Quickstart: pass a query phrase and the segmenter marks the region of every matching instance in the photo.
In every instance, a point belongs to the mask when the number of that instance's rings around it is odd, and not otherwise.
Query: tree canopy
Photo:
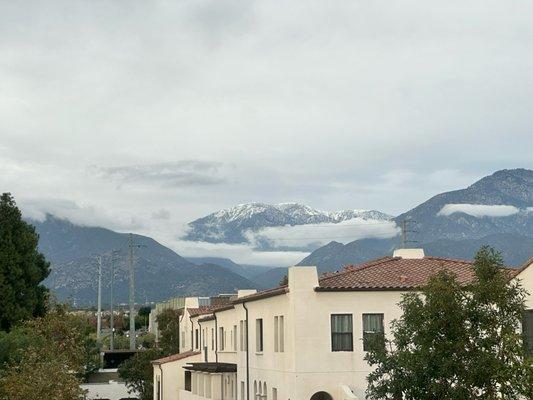
[[[10,193],[3,193],[0,198],[0,326],[0,330],[8,330],[18,322],[33,317],[44,315],[46,310],[47,289],[40,283],[48,276],[50,269],[49,264],[38,250],[38,236],[34,227],[22,220],[22,215]]]
[[[31,319],[18,326],[0,339],[0,345],[7,340],[10,345],[9,350],[4,356],[6,363],[0,371],[0,398],[11,400],[33,400],[52,399],[65,400],[84,399],[84,393],[79,386],[84,375],[91,370],[98,367],[99,357],[98,348],[93,346],[87,335],[88,325],[80,318],[69,313],[65,307],[59,305],[42,317]]]
[[[370,399],[418,400],[431,399],[506,399],[533,398],[533,365],[526,357],[520,330],[526,293],[517,280],[511,280],[508,271],[504,270],[501,256],[491,248],[483,247],[476,255],[474,264],[475,280],[471,285],[461,286],[454,275],[444,272],[438,273],[420,293],[405,294],[400,304],[403,313],[401,318],[393,322],[391,327],[392,341],[387,341],[381,336],[381,344],[372,347],[365,358],[375,368],[368,378],[369,383],[367,394]]]
[[[157,317],[157,321],[160,334],[159,346],[165,354],[174,354],[179,352],[179,321],[180,315],[176,310],[168,309],[161,312]]]

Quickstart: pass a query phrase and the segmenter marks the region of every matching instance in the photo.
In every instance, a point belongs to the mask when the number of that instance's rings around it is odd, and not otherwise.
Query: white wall
[[[533,262],[519,274],[516,278],[520,280],[521,284],[525,290],[529,293],[528,297],[526,299],[526,309],[533,309]]]
[[[284,294],[245,303],[248,310],[249,331],[248,344],[249,351],[250,399],[254,399],[254,381],[257,388],[261,382],[262,393],[266,382],[267,388],[266,399],[272,399],[272,389],[277,388],[277,399],[308,400],[315,392],[324,391],[332,395],[335,400],[342,400],[346,397],[340,385],[351,387],[360,399],[365,399],[366,377],[371,370],[364,359],[362,323],[362,313],[384,313],[385,335],[389,334],[391,321],[402,316],[398,305],[404,293],[396,291],[317,292],[313,289],[318,285],[316,267],[294,267],[289,270],[289,293]],[[243,304],[236,304],[234,309],[217,312],[217,329],[224,326],[226,333],[225,351],[218,351],[218,362],[238,364],[235,387],[241,400],[241,382],[246,382],[246,352],[240,348],[240,321],[246,319],[246,312]],[[350,352],[333,352],[331,348],[331,314],[347,314],[353,315],[353,335],[354,349]],[[169,384],[166,371],[163,385],[174,393],[178,387],[183,388],[183,365],[192,360],[183,360],[169,368],[168,376],[178,376],[176,385]],[[275,316],[284,316],[284,352],[275,352],[274,320]],[[527,308],[533,309],[533,266],[519,274],[523,286],[530,294],[526,302]],[[215,321],[201,322],[201,327],[207,329],[208,361],[215,361],[215,355],[211,347],[211,329],[215,329]],[[262,352],[256,352],[256,321],[260,317],[263,321],[263,333],[264,347]],[[193,318],[192,327],[187,316],[186,336],[190,342],[190,329],[197,326],[197,318]],[[237,325],[237,349],[233,348],[231,331]],[[164,400],[173,400],[177,397],[169,397],[165,394]],[[196,360],[203,361],[203,351]]]

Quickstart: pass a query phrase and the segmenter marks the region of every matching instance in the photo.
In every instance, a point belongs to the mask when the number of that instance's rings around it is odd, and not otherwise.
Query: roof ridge
[[[359,271],[382,264],[399,259],[399,257],[385,256],[367,262],[356,265],[350,264],[345,266],[344,268],[351,266],[355,267],[349,270],[347,269],[343,270],[334,272],[329,275],[319,279],[319,283],[324,280],[341,276],[345,274],[352,273],[355,271]]]
[[[441,257],[433,256],[424,256],[424,259],[427,259],[441,261],[454,262],[466,264],[472,264],[474,263],[473,260],[460,259],[454,258]]]
[[[195,351],[189,350],[187,351],[182,353],[178,353],[174,354],[154,360],[151,361],[152,364],[163,364],[169,362],[176,361],[187,358],[194,355],[198,355],[202,353],[199,351]]]

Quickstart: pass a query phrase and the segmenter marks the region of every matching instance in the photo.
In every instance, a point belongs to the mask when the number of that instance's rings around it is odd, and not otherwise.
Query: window
[[[195,348],[198,349],[199,347],[199,330],[197,329],[195,329]]]
[[[243,338],[244,343],[244,351],[247,351],[248,349],[248,321],[245,320],[244,323],[244,335],[243,333],[244,339]]]
[[[191,392],[192,387],[191,380],[191,371],[185,371],[185,390]]]
[[[384,333],[384,314],[363,314],[363,351],[369,351],[375,349],[384,345],[383,337]]]
[[[274,319],[274,351],[277,352],[284,352],[284,317],[282,316],[275,316]]]
[[[219,329],[219,350],[222,351],[224,350],[224,346],[225,342],[224,337],[224,329],[225,328],[221,327]]]
[[[233,350],[236,351],[237,351],[237,325],[234,325],[233,328],[233,344],[232,342]]]
[[[256,352],[262,352],[263,350],[263,320],[261,319],[256,319]]]
[[[185,333],[186,332],[182,331],[181,343],[181,347],[184,348],[186,347],[185,338]]]
[[[533,310],[526,310],[523,317],[523,321],[522,326],[524,342],[525,350],[527,355],[533,356]]]
[[[279,322],[279,318],[280,317],[276,316],[274,318],[274,352],[278,352],[279,350],[279,345],[278,347],[279,341],[278,335],[279,331],[279,327],[278,329]]]
[[[279,316],[279,352],[284,352],[284,316]]]
[[[245,389],[245,382],[243,381],[241,381],[241,386],[240,384],[241,390],[241,400],[245,400],[246,396]]]
[[[331,317],[332,351],[353,351],[353,325],[352,314],[332,314]]]
[[[214,350],[214,340],[215,342],[214,328],[212,328],[211,331],[211,350]]]
[[[240,351],[244,351],[244,322],[242,319],[239,323],[240,333]]]
[[[277,396],[277,388],[272,388],[272,400],[276,400],[278,399]]]

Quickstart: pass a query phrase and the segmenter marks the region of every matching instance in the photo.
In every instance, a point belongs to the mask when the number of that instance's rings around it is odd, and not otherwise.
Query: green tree
[[[36,318],[25,322],[20,332],[25,336],[25,345],[14,352],[14,356],[9,358],[9,368],[5,369],[0,378],[0,398],[8,400],[35,400],[50,399],[69,400],[80,399],[84,398],[84,393],[80,388],[81,378],[86,372],[87,353],[86,348],[86,334],[78,317],[68,314],[66,307],[57,307],[43,317]]]
[[[41,283],[49,274],[49,264],[37,248],[39,238],[34,227],[22,220],[22,215],[10,193],[4,193],[0,198],[0,326],[0,330],[9,330],[15,323],[32,317],[45,315],[46,309],[47,289]]]
[[[141,308],[140,306],[138,313],[136,317],[136,326],[143,327],[147,327],[149,323],[149,315],[151,311],[151,307],[149,306],[142,306]]]
[[[157,317],[158,328],[160,333],[159,345],[165,354],[174,354],[179,352],[179,337],[180,331],[179,326],[180,314],[176,310],[170,309],[166,309],[160,313]]]
[[[151,348],[155,347],[155,335],[151,333],[147,333],[139,337],[138,340],[144,349]]]
[[[391,327],[392,341],[388,342],[382,337],[382,346],[374,346],[365,359],[375,368],[368,378],[369,383],[367,394],[370,399],[434,400],[441,399],[519,399],[520,395],[531,396],[533,381],[533,366],[525,357],[520,328],[524,307],[525,292],[517,280],[511,280],[503,267],[501,256],[491,248],[484,247],[477,253],[474,264],[475,281],[467,287],[459,285],[454,275],[442,271],[432,278],[421,294],[411,293],[404,296],[400,304],[403,314]]]
[[[163,356],[163,353],[161,349],[153,348],[142,352],[139,352],[129,359],[123,362],[119,367],[118,372],[122,379],[124,379],[131,394],[137,394],[140,400],[151,400],[153,396],[153,368],[150,362]]]

